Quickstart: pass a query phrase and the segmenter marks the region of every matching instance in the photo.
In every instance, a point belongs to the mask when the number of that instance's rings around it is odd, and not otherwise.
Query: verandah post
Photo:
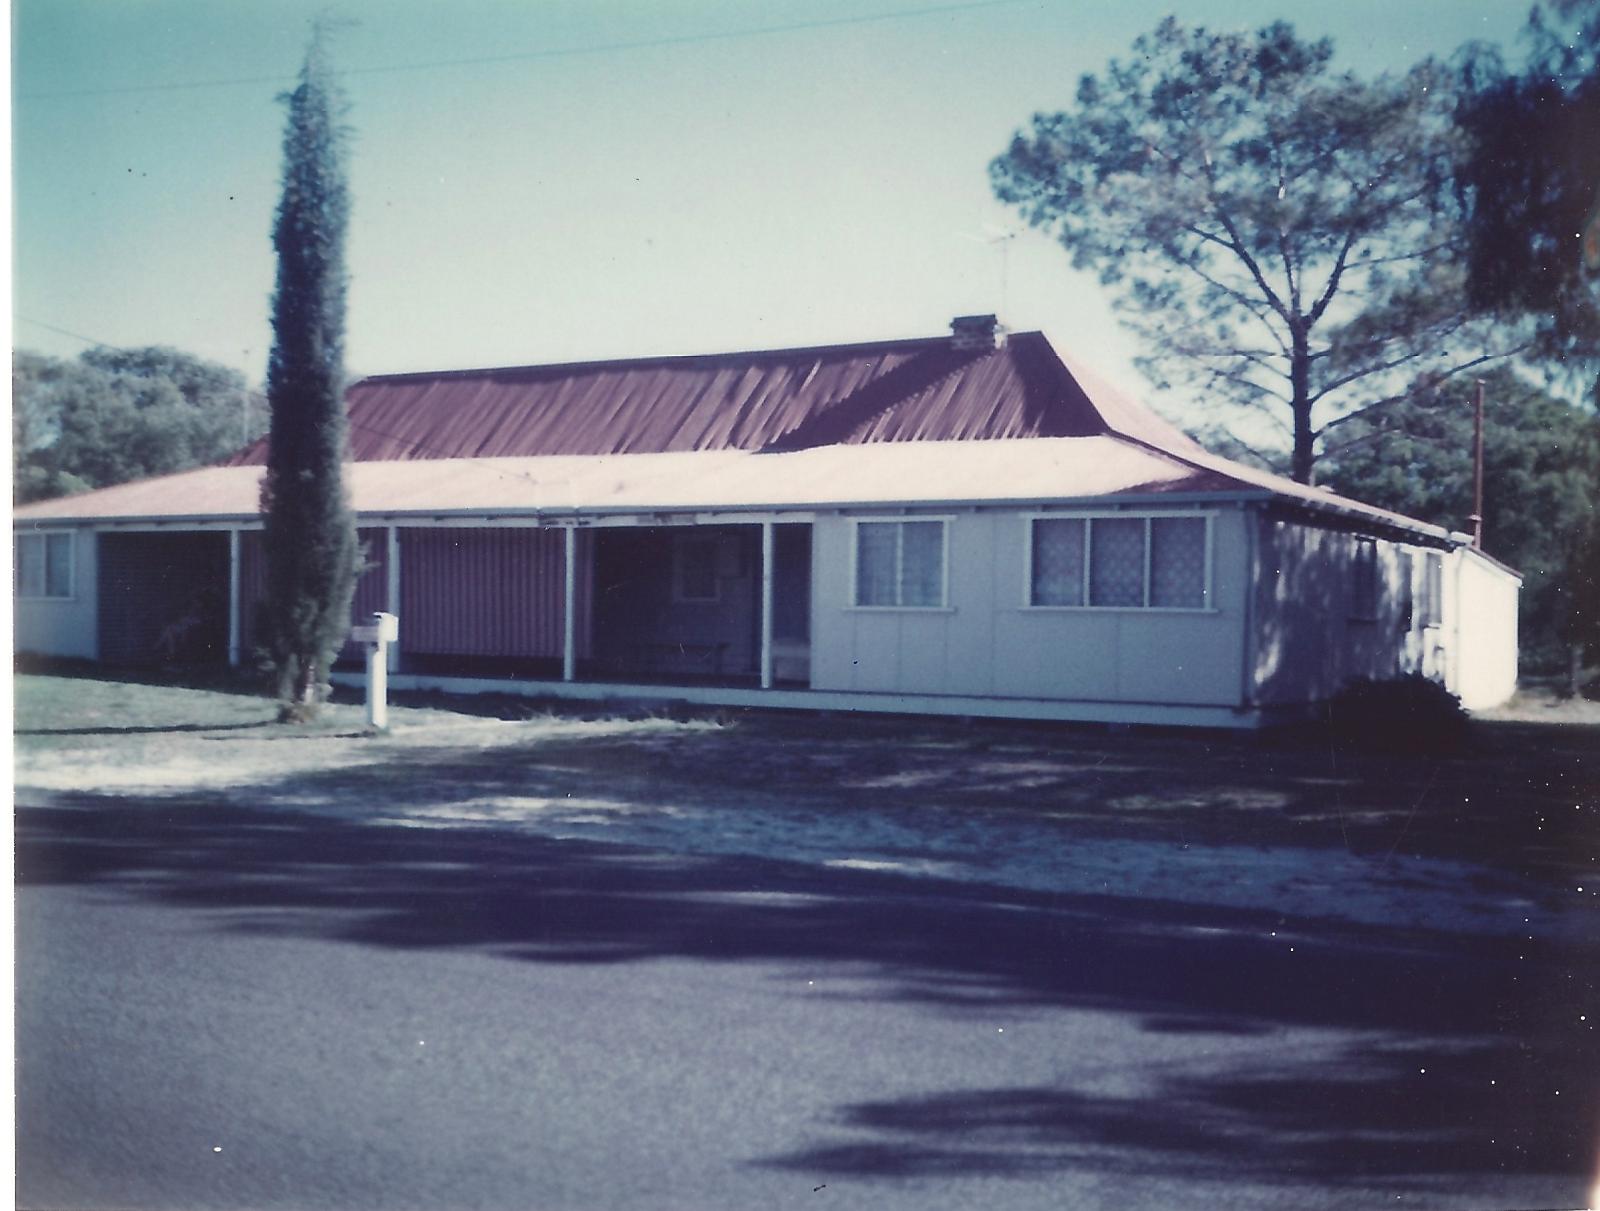
[[[565,569],[563,635],[563,681],[575,681],[576,651],[576,565],[577,543],[575,526],[568,526],[564,528],[565,542]]]
[[[391,525],[386,530],[386,612],[398,617],[401,613],[401,578],[399,528]],[[387,672],[399,672],[400,646],[397,640],[387,646]]]
[[[760,684],[763,689],[771,688],[773,680],[773,625],[775,525],[770,519],[762,523],[760,650]]]
[[[228,532],[229,544],[228,633],[227,649],[229,667],[240,666],[242,655],[242,603],[240,599],[241,591],[241,531],[237,528],[232,528]]]

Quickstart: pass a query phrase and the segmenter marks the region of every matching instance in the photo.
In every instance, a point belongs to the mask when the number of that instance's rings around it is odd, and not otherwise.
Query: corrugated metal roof
[[[1044,501],[1178,493],[1268,494],[1300,505],[1444,540],[1445,530],[1213,456],[1141,404],[1061,357],[1041,332],[1015,334],[992,352],[958,351],[944,338],[758,352],[383,376],[362,380],[349,390],[353,460],[346,471],[355,506],[364,515],[545,512],[791,509],[828,506]],[[18,508],[17,522],[255,517],[264,444],[257,443],[224,467],[199,470]]]
[[[363,517],[604,513],[700,512],[1062,501],[1183,495],[1276,496],[1442,539],[1445,531],[1215,458],[1171,455],[1118,435],[1013,441],[903,442],[829,446],[773,453],[734,450],[613,455],[363,462],[347,465],[347,482],[354,506]],[[15,514],[18,523],[250,519],[257,515],[260,467],[242,466],[203,469],[20,507]]]
[[[1106,409],[1117,414],[1112,424],[1040,332],[1014,334],[992,353],[962,352],[941,338],[785,350],[368,377],[348,391],[352,457],[355,461],[743,450],[790,450],[837,444],[1091,436],[1115,430],[1163,444],[1189,440],[1142,409],[1107,394]],[[265,443],[258,443],[232,460],[240,466],[265,462]]]
[[[1230,481],[1117,437],[1099,436],[1028,441],[906,442],[835,446],[771,453],[732,450],[591,456],[383,461],[347,464],[346,479],[356,510],[364,515],[476,512],[676,511],[1064,499],[1134,492],[1161,493],[1226,489]],[[246,466],[202,469],[19,507],[17,521],[98,519],[243,518],[256,516],[261,468]]]

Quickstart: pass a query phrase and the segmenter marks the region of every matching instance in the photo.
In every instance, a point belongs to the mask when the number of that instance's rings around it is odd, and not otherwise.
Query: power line
[[[1025,0],[969,0],[969,2],[889,11],[727,31],[673,36],[488,56],[344,69],[334,74],[341,76],[377,75],[595,55],[778,35],[988,9],[1019,4]],[[181,91],[263,84],[285,85],[294,77],[279,75],[65,90],[16,93],[17,100],[36,100],[139,93]]]
[[[116,350],[122,348],[70,330],[20,315],[14,315],[14,319],[27,324],[81,341],[91,346]]]

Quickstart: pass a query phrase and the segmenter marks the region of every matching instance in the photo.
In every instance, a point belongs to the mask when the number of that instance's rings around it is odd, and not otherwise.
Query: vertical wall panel
[[[564,537],[560,530],[521,528],[418,528],[401,530],[401,642],[403,651],[416,654],[506,656],[560,659],[563,651]],[[587,594],[580,542],[580,610],[586,609]],[[585,626],[578,626],[580,655],[585,652]]]
[[[247,665],[254,663],[256,649],[260,642],[260,612],[266,596],[266,572],[263,533],[258,530],[242,532],[240,552],[240,625],[242,661]],[[387,609],[387,544],[385,528],[360,528],[357,533],[366,561],[365,571],[358,577],[351,613],[353,622],[368,622],[371,612]],[[347,644],[340,658],[354,659],[361,655],[360,646]]]

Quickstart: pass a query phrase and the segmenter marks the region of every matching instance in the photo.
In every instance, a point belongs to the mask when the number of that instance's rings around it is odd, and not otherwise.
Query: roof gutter
[[[1265,486],[1251,489],[1260,496],[1241,496],[1237,499],[1269,499],[1290,509],[1299,508],[1312,513],[1325,512],[1356,519],[1370,527],[1426,536],[1439,546],[1449,550],[1458,544],[1457,537],[1443,528],[1353,501],[1347,504],[1340,498],[1315,499],[1288,494]],[[1237,475],[1211,467],[1189,455],[1157,445],[1147,440],[1114,428],[1109,431],[1118,438],[1140,446],[1196,471],[1212,474],[1221,474],[1242,483]]]
[[[1109,505],[1122,506],[1221,504],[1275,500],[1274,493],[1254,489],[1240,492],[1164,492],[1004,498],[849,500],[774,503],[755,501],[735,504],[679,503],[665,506],[645,503],[608,506],[471,507],[448,509],[358,509],[357,518],[363,521],[456,518],[519,518],[533,521],[643,514],[763,513],[832,511],[856,509],[892,509],[1095,508],[1103,510]],[[262,515],[254,514],[128,515],[42,517],[14,520],[13,529],[36,527],[141,525],[145,526],[210,525],[220,526],[260,524]]]

